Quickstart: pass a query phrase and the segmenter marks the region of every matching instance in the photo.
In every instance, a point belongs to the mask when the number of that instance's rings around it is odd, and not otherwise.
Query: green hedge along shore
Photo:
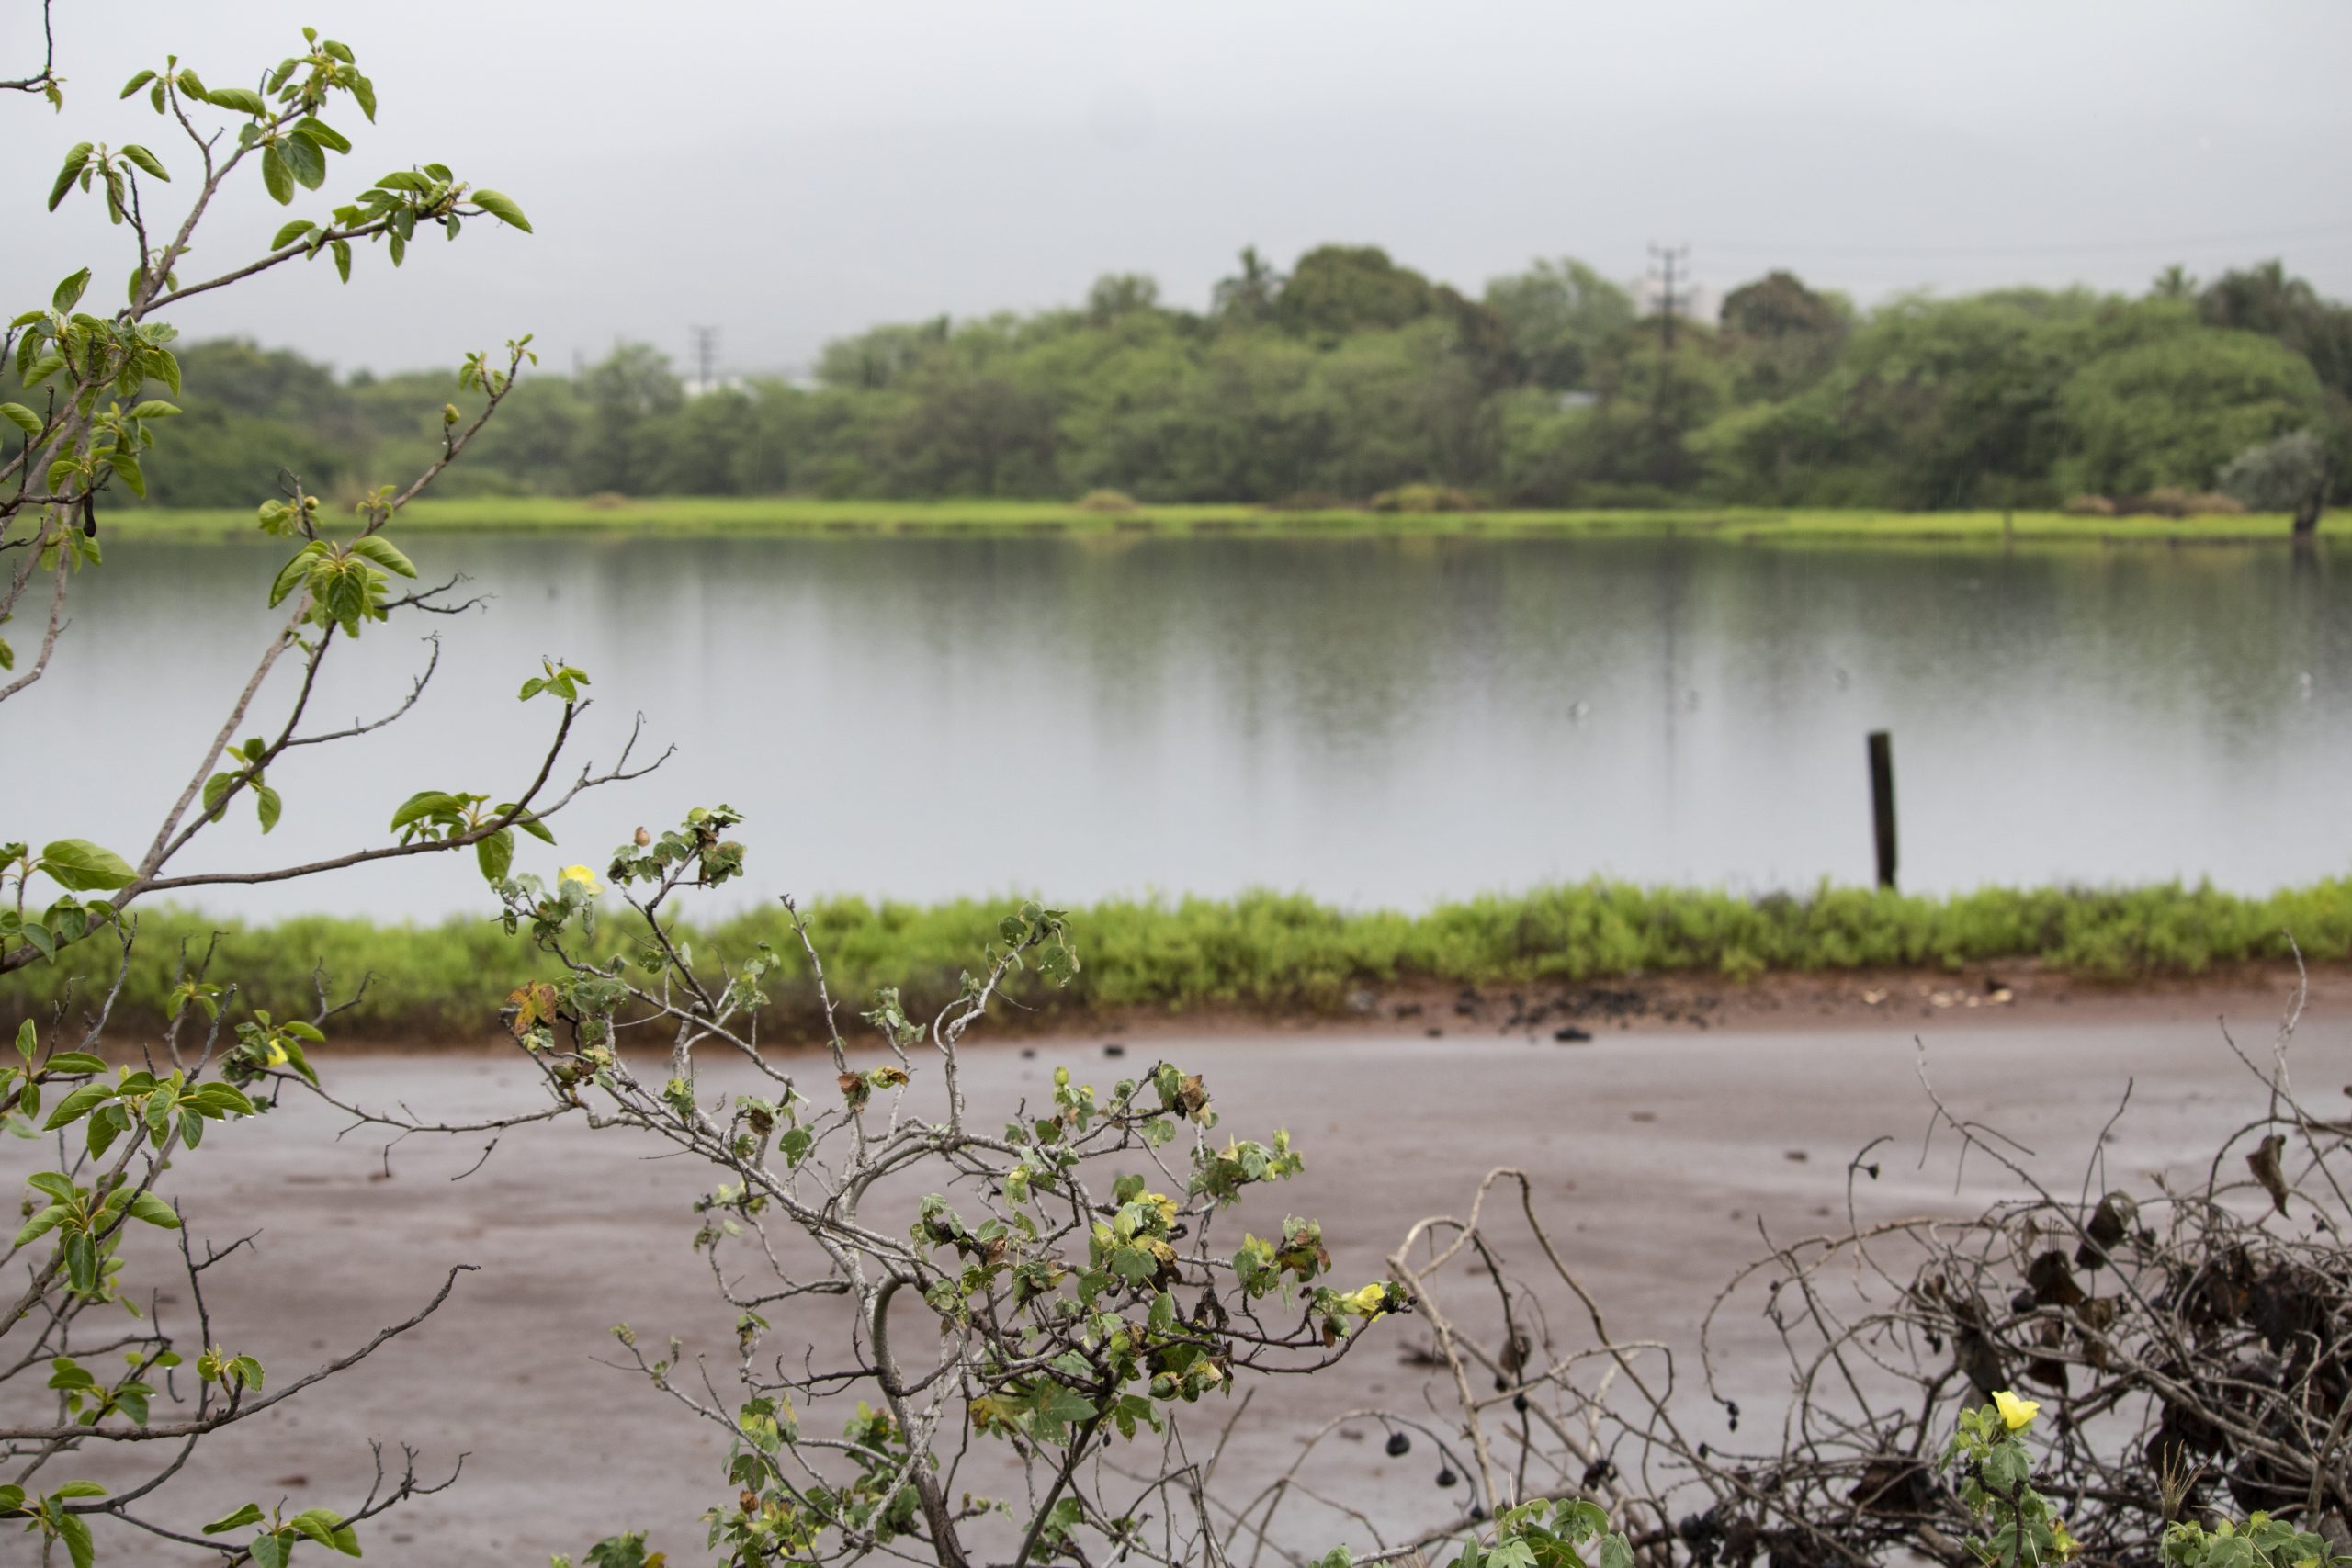
[[[1809,895],[1757,897],[1593,882],[1442,905],[1420,915],[1344,912],[1303,897],[1270,894],[1161,902],[1114,900],[1073,911],[1083,971],[1066,991],[1021,979],[998,1022],[1012,1028],[1072,1026],[1108,1017],[1234,1010],[1274,1018],[1338,1015],[1359,988],[1425,982],[1477,986],[1581,982],[1663,971],[1722,975],[1735,981],[1763,974],[2038,961],[2079,976],[2112,980],[2198,975],[2218,964],[2302,955],[2324,962],[2352,957],[2352,881],[2331,880],[2255,898],[2177,884],[2117,891],[1987,889],[1943,897],[1826,886]],[[168,909],[143,913],[119,1017],[153,1027],[182,962],[221,932],[212,975],[241,985],[232,1019],[255,1007],[306,1017],[316,1005],[312,971],[323,968],[340,1001],[363,976],[372,976],[359,1003],[332,1022],[330,1035],[416,1043],[483,1038],[508,987],[549,970],[544,957],[487,919],[422,926],[312,917],[254,927]],[[1012,898],[917,906],[828,898],[806,910],[847,1022],[881,986],[895,986],[926,1011],[945,1001]],[[0,993],[0,1019],[47,1015],[59,1001],[112,983],[119,948],[102,937],[18,972]],[[795,964],[771,990],[763,1029],[786,1038],[809,1038],[819,1023],[806,965]],[[797,952],[779,910],[729,919],[695,935],[701,954],[745,953],[759,940]],[[607,921],[594,950],[615,951],[624,928]]]
[[[548,532],[695,536],[872,534],[974,535],[1041,533],[1243,536],[1702,536],[1740,542],[2003,542],[2095,544],[2290,543],[2290,525],[2286,514],[2102,517],[2046,511],[1904,512],[1860,509],[1691,508],[1676,510],[1389,512],[1364,510],[1291,511],[1248,505],[1144,505],[1105,512],[1067,502],[987,501],[826,501],[789,497],[571,498],[422,499],[401,513],[401,530],[526,534]],[[107,520],[122,536],[217,539],[258,535],[251,511],[131,508]]]

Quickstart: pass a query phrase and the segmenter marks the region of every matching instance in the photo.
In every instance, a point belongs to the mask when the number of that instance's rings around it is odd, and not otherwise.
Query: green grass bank
[[[1766,973],[1972,964],[2030,959],[2097,979],[2194,976],[2224,964],[2302,954],[2319,962],[2352,958],[2352,881],[2331,880],[2257,897],[2174,885],[2122,890],[1990,889],[1942,897],[1837,887],[1765,897],[1591,882],[1443,905],[1421,914],[1341,911],[1303,897],[1265,894],[1161,902],[1110,901],[1073,912],[1083,972],[1067,991],[1018,982],[1001,1021],[1009,1027],[1077,1025],[1091,1020],[1231,1009],[1273,1018],[1340,1014],[1353,990],[1406,984],[1543,985],[1670,972],[1720,975],[1734,982]],[[544,960],[487,919],[423,926],[316,917],[252,927],[166,909],[145,912],[121,994],[124,1022],[153,1026],[182,961],[220,932],[211,976],[239,983],[238,1018],[251,1006],[306,1015],[314,1005],[313,970],[332,975],[338,1000],[370,976],[361,1002],[336,1020],[330,1033],[413,1043],[483,1037],[507,988],[545,969]],[[845,898],[820,901],[808,913],[835,993],[854,1017],[878,986],[894,985],[927,1009],[944,1000],[1011,900],[970,899],[922,907]],[[13,1022],[111,984],[119,960],[113,944],[100,939],[0,981],[0,1020]],[[796,952],[778,912],[760,912],[699,931],[702,953],[742,953],[762,939]],[[809,976],[797,964],[772,991],[765,1029],[806,1038],[818,1020]],[[619,928],[606,925],[598,950],[616,946]]]
[[[2007,513],[1996,511],[1919,513],[1848,509],[1698,508],[1652,511],[1470,511],[1461,512],[1290,511],[1247,505],[1146,505],[1120,511],[1090,510],[1072,503],[990,501],[824,501],[787,497],[596,499],[593,498],[423,499],[403,513],[402,530],[515,534],[559,533],[683,536],[1123,534],[1191,536],[1538,536],[1569,535],[1691,536],[1748,543],[1874,542],[2064,543],[2081,545],[2290,542],[2290,521],[2283,513],[2172,518],[2083,516],[2052,511]],[[250,511],[131,509],[113,514],[107,525],[126,537],[222,538],[255,533]]]

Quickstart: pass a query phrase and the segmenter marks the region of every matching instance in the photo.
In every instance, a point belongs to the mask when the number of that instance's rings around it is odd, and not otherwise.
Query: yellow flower
[[[1342,1299],[1366,1317],[1374,1316],[1386,1305],[1386,1292],[1384,1284],[1374,1283],[1362,1288]]]
[[[268,1043],[266,1057],[266,1065],[273,1066],[286,1065],[289,1059],[288,1054],[282,1043],[274,1039]]]
[[[2019,1399],[2008,1391],[1997,1391],[1993,1396],[1996,1406],[2008,1429],[2012,1431],[2020,1430],[2030,1425],[2039,1413],[2039,1403]]]
[[[576,864],[563,869],[559,876],[559,887],[565,884],[580,884],[589,896],[594,897],[601,893],[601,886],[591,868],[583,864]]]

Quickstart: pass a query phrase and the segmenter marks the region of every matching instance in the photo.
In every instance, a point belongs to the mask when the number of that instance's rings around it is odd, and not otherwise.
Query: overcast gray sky
[[[236,331],[356,367],[453,364],[464,348],[532,329],[559,367],[626,334],[684,355],[689,322],[718,326],[722,365],[736,371],[797,370],[827,338],[878,321],[1072,302],[1103,271],[1150,272],[1172,302],[1199,305],[1244,243],[1284,262],[1319,241],[1367,242],[1467,290],[1538,255],[1575,254],[1630,280],[1651,241],[1691,243],[1697,277],[1719,290],[1776,265],[1871,301],[1915,286],[1954,291],[2014,281],[2134,288],[2175,259],[2199,272],[2277,254],[2334,295],[2352,298],[2352,5],[2344,0],[1621,0],[1609,6],[1557,0],[406,0],[59,1],[60,68],[71,80],[66,113],[1,103],[11,155],[0,175],[8,299],[28,300],[89,259],[118,278],[130,259],[92,205],[39,215],[58,156],[75,140],[148,141],[175,167],[187,157],[120,82],[170,47],[215,84],[253,79],[311,23],[352,44],[380,91],[379,124],[340,116],[357,150],[292,211],[312,217],[389,166],[437,159],[520,201],[538,231],[419,244],[402,272],[364,265],[345,289],[323,264],[188,304],[181,324],[200,336]],[[284,219],[253,183],[210,234],[199,264],[242,260]],[[0,74],[37,54],[33,0],[0,0]]]

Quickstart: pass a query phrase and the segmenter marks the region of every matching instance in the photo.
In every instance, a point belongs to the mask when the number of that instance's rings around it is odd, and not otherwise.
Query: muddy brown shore
[[[1080,1037],[980,1042],[967,1055],[966,1092],[983,1119],[1045,1093],[1056,1063],[1102,1084],[1165,1057],[1204,1075],[1237,1135],[1290,1128],[1308,1160],[1279,1203],[1323,1221],[1341,1280],[1372,1279],[1412,1220],[1464,1205],[1482,1174],[1499,1163],[1525,1168],[1580,1274],[1619,1322],[1688,1345],[1711,1296],[1766,1233],[1784,1238],[1843,1221],[1852,1154],[1881,1134],[1900,1140],[1854,1194],[1860,1217],[1966,1210],[1996,1190],[1977,1168],[1957,1190],[1948,1158],[1918,1152],[1928,1120],[1920,1062],[1955,1109],[2000,1127],[2034,1153],[2036,1173],[2072,1184],[2130,1083],[2132,1104],[2104,1148],[2111,1174],[2133,1181],[2207,1157],[2218,1137],[2260,1107],[2261,1087],[2222,1042],[2218,1014],[2250,1051],[2266,1054],[2285,993],[2276,974],[2123,994],[2063,987],[2026,975],[1839,978],[1835,995],[1793,982],[1645,996],[1644,1007],[1536,1008],[1507,994],[1389,996],[1351,1026],[1153,1025]],[[157,1495],[163,1512],[192,1526],[246,1499],[348,1507],[367,1487],[372,1439],[418,1450],[420,1473],[437,1480],[465,1455],[458,1484],[374,1523],[364,1539],[370,1562],[541,1562],[623,1528],[649,1529],[678,1563],[703,1560],[701,1511],[726,1499],[723,1432],[698,1423],[637,1377],[606,1368],[616,1322],[726,1360],[733,1335],[691,1240],[703,1174],[646,1139],[556,1122],[511,1131],[484,1161],[484,1137],[387,1139],[297,1096],[266,1120],[222,1130],[180,1165],[178,1191],[194,1232],[222,1244],[256,1232],[251,1250],[209,1274],[215,1339],[265,1357],[273,1382],[300,1375],[423,1303],[454,1264],[477,1265],[439,1315],[340,1379],[222,1435]],[[1363,1404],[1421,1404],[1412,1323],[1402,1322],[1326,1376],[1267,1385],[1237,1431],[1227,1462],[1238,1474],[1286,1465],[1303,1431]],[[369,1051],[323,1063],[340,1096],[432,1116],[529,1110],[540,1101],[527,1065],[509,1055]],[[1321,1483],[1398,1519],[1445,1517],[1421,1453],[1390,1461],[1376,1440],[1327,1444]],[[2319,978],[2293,1050],[2309,1099],[2339,1107],[2352,1086],[2352,1011],[2332,975]],[[1735,1311],[1719,1375],[1755,1411],[1770,1410],[1787,1384],[1766,1325]],[[0,1154],[0,1176],[13,1184],[48,1157],[45,1145],[12,1144]],[[124,1561],[174,1562],[153,1543],[121,1540]],[[113,1462],[75,1468],[117,1482],[136,1473]],[[0,1562],[25,1561],[15,1535],[0,1540]],[[1333,1517],[1331,1540],[1361,1538]]]

